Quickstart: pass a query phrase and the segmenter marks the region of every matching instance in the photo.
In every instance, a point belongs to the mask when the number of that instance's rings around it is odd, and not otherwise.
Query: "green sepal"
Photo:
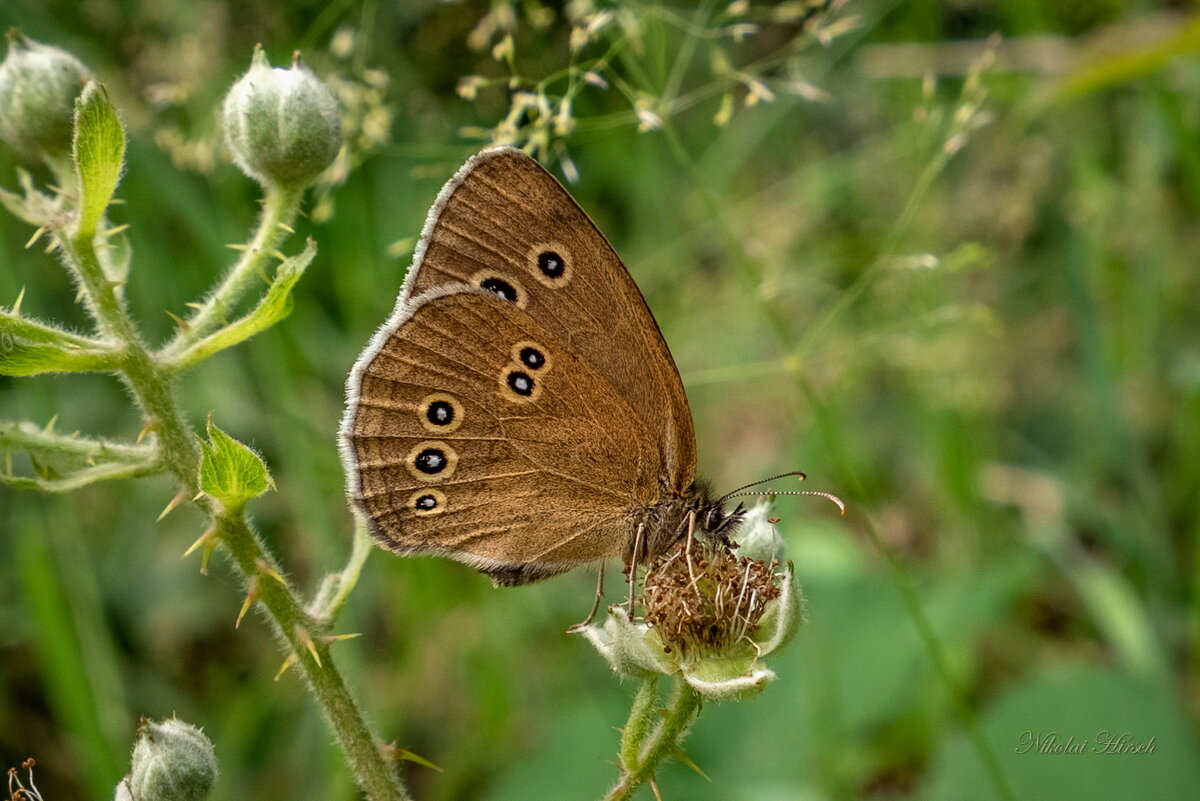
[[[39,190],[33,184],[32,176],[25,169],[17,168],[18,178],[23,194],[0,188],[0,204],[16,217],[32,225],[45,226],[58,214],[60,204],[58,199]]]
[[[228,511],[235,512],[241,510],[248,501],[263,494],[275,485],[264,462],[258,454],[246,445],[230,437],[212,423],[211,415],[207,425],[208,441],[200,440],[202,452],[199,476],[200,489],[220,502]]]
[[[80,195],[80,200],[74,235],[89,240],[95,233],[119,181],[124,164],[125,134],[116,112],[104,88],[94,81],[89,81],[75,104],[74,150],[73,154]]]

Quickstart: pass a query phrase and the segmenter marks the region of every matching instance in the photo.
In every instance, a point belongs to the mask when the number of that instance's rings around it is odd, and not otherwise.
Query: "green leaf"
[[[213,424],[210,417],[207,428],[209,441],[201,440],[202,454],[200,469],[200,487],[202,491],[220,501],[225,508],[237,512],[251,499],[265,493],[274,483],[261,457],[247,446],[230,437]]]
[[[107,372],[116,370],[118,358],[114,352],[103,347],[102,343],[26,318],[11,310],[0,310],[0,376],[26,376],[44,373],[67,372]]]
[[[7,334],[12,337],[25,339],[30,341],[57,345],[69,348],[89,348],[100,350],[104,344],[97,340],[71,333],[53,326],[30,319],[9,310],[0,310],[0,336]]]
[[[75,236],[88,239],[93,236],[117,186],[123,166],[126,135],[105,90],[96,82],[90,81],[75,103],[74,160],[79,183],[80,201]]]
[[[116,357],[108,350],[74,349],[63,345],[35,342],[13,336],[0,325],[0,375],[11,375],[15,377],[45,373],[107,373],[116,369]]]
[[[291,291],[316,254],[316,243],[310,239],[302,252],[283,261],[279,266],[275,276],[266,292],[257,305],[246,315],[193,344],[176,359],[173,366],[178,369],[191,366],[222,350],[238,344],[285,318],[291,311],[293,306]]]

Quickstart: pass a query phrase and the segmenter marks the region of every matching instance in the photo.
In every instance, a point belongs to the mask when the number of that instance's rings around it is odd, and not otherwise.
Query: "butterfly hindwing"
[[[523,309],[488,292],[462,285],[447,285],[421,295],[402,307],[366,350],[352,373],[350,407],[343,425],[342,446],[351,479],[351,495],[377,537],[395,551],[450,556],[480,569],[501,583],[523,583],[620,553],[628,545],[622,510],[654,501],[659,467],[655,452],[645,447],[651,432],[610,382]]]

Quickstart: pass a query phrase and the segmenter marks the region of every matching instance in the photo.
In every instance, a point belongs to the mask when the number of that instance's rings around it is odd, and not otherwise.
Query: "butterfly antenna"
[[[787,477],[798,476],[801,481],[805,480],[807,477],[805,473],[801,471],[790,471],[770,477],[755,481],[735,489],[724,495],[717,500],[718,505],[733,497],[739,497],[738,494],[750,488],[776,480]],[[745,493],[748,495],[755,495],[763,493]]]
[[[756,492],[742,492],[736,491],[723,497],[722,500],[733,497],[774,497],[786,495],[802,495],[817,496],[825,498],[834,503],[839,509],[843,516],[846,512],[846,505],[839,497],[831,493],[817,490],[805,491],[789,491],[769,490],[770,489]]]

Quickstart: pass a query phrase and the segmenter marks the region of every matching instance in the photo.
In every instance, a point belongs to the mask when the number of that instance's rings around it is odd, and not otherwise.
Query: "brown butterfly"
[[[522,585],[616,555],[633,562],[656,555],[697,530],[722,535],[738,522],[740,509],[728,514],[697,480],[694,426],[680,378],[662,334],[633,280],[605,237],[556,179],[522,151],[500,146],[471,158],[443,188],[429,215],[394,311],[365,348],[350,374],[340,440],[351,499],[373,533],[388,549],[404,554],[434,554],[465,562],[503,585]]]

